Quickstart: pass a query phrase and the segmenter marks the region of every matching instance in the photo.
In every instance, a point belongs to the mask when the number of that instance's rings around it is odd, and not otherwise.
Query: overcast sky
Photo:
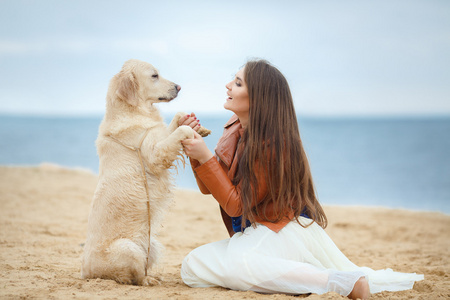
[[[269,60],[283,72],[289,81],[298,114],[309,115],[450,114],[450,1],[443,0],[403,1],[203,1],[47,1],[0,0],[0,113],[53,114],[103,114],[108,82],[127,59],[134,58],[148,61],[158,68],[163,76],[181,85],[182,89],[178,98],[171,103],[158,106],[163,112],[190,111],[205,113],[222,112],[226,94],[225,85],[249,58],[257,57]]]

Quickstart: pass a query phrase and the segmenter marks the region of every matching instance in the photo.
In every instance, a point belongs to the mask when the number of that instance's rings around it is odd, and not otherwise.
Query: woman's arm
[[[202,164],[194,170],[196,174],[211,193],[218,202],[225,212],[227,214],[232,217],[237,217],[242,215],[243,211],[242,202],[239,185],[235,187],[216,159],[213,158]],[[253,199],[251,205],[254,206],[261,202],[268,192],[264,176],[261,172],[254,172],[257,176],[258,186],[258,199]]]
[[[189,157],[192,169],[198,186],[200,190],[203,194],[212,194],[203,182],[197,175],[195,171],[195,169],[199,167],[201,165],[199,161],[190,157]],[[233,229],[231,217],[225,212],[221,206],[220,205],[220,210],[223,222],[228,232],[230,237],[232,237],[235,233]]]
[[[178,122],[178,126],[185,125],[189,126],[195,130],[197,132],[200,128],[200,124],[194,113],[193,112],[189,115],[183,115],[179,117]],[[204,184],[202,182],[195,174],[195,172],[192,173],[194,173],[197,184],[202,194],[211,194]],[[199,161],[190,157],[189,157],[192,170],[196,168],[200,165]]]
[[[194,170],[199,166],[200,166],[200,164],[197,160],[190,158],[189,157],[190,161],[191,167],[193,171],[197,184],[202,194],[211,194],[211,193],[201,180],[202,179],[199,179]]]
[[[232,222],[232,220],[230,216],[224,211],[222,207],[220,207],[220,210],[223,221],[226,228],[228,232],[230,237],[232,237],[235,233],[233,229]]]
[[[203,139],[198,133],[194,132],[194,139],[187,139],[182,142],[185,152],[190,158],[198,161],[200,165],[194,169],[196,175],[219,203],[220,205],[229,216],[234,217],[240,216],[243,212],[239,186],[234,186],[227,174],[220,165],[218,161],[214,157],[212,153],[207,147]],[[256,206],[266,195],[268,191],[263,172],[262,170],[255,170],[258,183],[258,192],[257,190],[258,199],[253,199],[251,206]]]

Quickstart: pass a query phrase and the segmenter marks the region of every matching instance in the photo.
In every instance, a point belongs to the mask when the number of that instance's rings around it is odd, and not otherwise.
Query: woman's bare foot
[[[353,299],[360,299],[364,300],[369,298],[370,294],[370,291],[368,281],[364,278],[366,277],[361,277],[355,284],[353,289],[351,293],[348,296],[348,298]]]

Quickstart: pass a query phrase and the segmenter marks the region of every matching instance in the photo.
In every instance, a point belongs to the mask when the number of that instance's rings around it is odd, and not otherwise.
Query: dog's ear
[[[124,101],[133,106],[138,106],[138,89],[139,87],[137,79],[133,72],[120,72],[118,79],[118,87],[116,93],[118,98]]]

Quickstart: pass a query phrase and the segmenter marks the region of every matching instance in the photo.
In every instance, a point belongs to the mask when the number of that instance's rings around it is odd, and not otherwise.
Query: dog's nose
[[[175,85],[176,90],[179,92],[181,90],[181,86],[177,85]]]

